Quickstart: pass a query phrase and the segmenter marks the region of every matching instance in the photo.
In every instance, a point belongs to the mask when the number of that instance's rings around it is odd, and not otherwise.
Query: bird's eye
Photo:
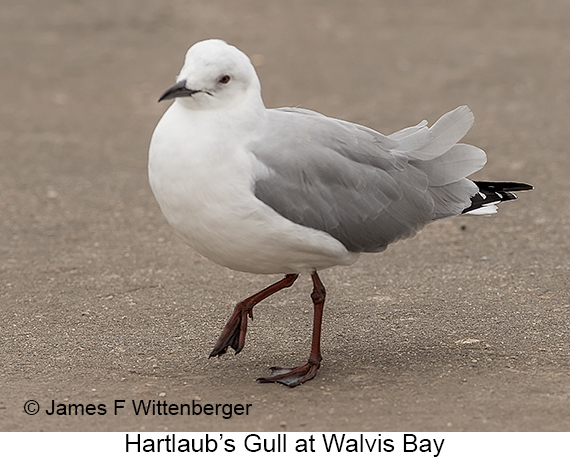
[[[231,79],[229,75],[224,75],[219,79],[219,83],[223,84],[227,84],[230,80]]]

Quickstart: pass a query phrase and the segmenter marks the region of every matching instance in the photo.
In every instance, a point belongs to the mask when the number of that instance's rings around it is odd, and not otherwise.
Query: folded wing
[[[376,252],[384,250],[388,244],[413,235],[432,220],[460,214],[471,205],[471,199],[478,191],[477,186],[465,177],[482,168],[486,160],[485,153],[477,147],[457,143],[467,133],[473,122],[473,115],[467,107],[460,107],[442,116],[430,129],[425,121],[417,125],[386,136],[366,127],[326,117],[310,111],[290,108],[269,110],[266,128],[267,135],[249,143],[248,148],[260,165],[255,177],[255,195],[279,214],[296,223],[326,232],[344,244],[348,250],[355,252]]]

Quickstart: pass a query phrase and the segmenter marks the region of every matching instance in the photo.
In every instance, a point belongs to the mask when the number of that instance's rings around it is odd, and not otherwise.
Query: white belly
[[[341,242],[323,232],[296,224],[281,216],[254,196],[253,189],[253,170],[255,158],[243,148],[235,148],[235,141],[215,135],[207,136],[200,132],[201,142],[194,141],[188,118],[183,125],[179,125],[184,118],[180,113],[173,117],[170,112],[177,109],[175,103],[159,122],[152,138],[149,159],[149,177],[151,187],[162,211],[168,221],[189,245],[202,255],[217,263],[236,270],[258,273],[291,273],[318,270],[336,265],[348,265],[357,260],[358,254],[348,252]]]

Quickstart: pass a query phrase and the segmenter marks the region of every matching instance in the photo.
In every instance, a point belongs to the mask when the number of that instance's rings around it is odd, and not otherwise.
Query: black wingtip
[[[514,200],[517,199],[517,195],[512,192],[519,191],[528,191],[534,188],[532,185],[514,182],[496,182],[474,181],[479,189],[478,193],[471,197],[471,205],[467,208],[463,210],[463,213],[468,213],[476,211],[486,206],[492,206],[504,201]]]
[[[503,192],[526,191],[533,190],[534,186],[525,183],[509,182],[497,182],[477,181],[473,181],[481,190],[486,189],[496,192]]]

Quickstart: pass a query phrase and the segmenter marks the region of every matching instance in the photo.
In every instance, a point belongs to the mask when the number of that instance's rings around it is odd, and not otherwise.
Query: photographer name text
[[[53,399],[47,408],[43,408],[43,413],[49,416],[104,416],[108,414],[116,415],[125,414],[133,414],[137,416],[218,416],[224,419],[230,419],[236,416],[249,416],[252,408],[252,403],[203,403],[193,399],[191,403],[169,403],[165,400],[134,400],[116,399],[110,404],[100,403],[96,404],[90,403],[86,404],[80,403],[58,403]],[[24,411],[31,416],[39,413],[42,409],[37,401],[29,399],[24,406]]]

